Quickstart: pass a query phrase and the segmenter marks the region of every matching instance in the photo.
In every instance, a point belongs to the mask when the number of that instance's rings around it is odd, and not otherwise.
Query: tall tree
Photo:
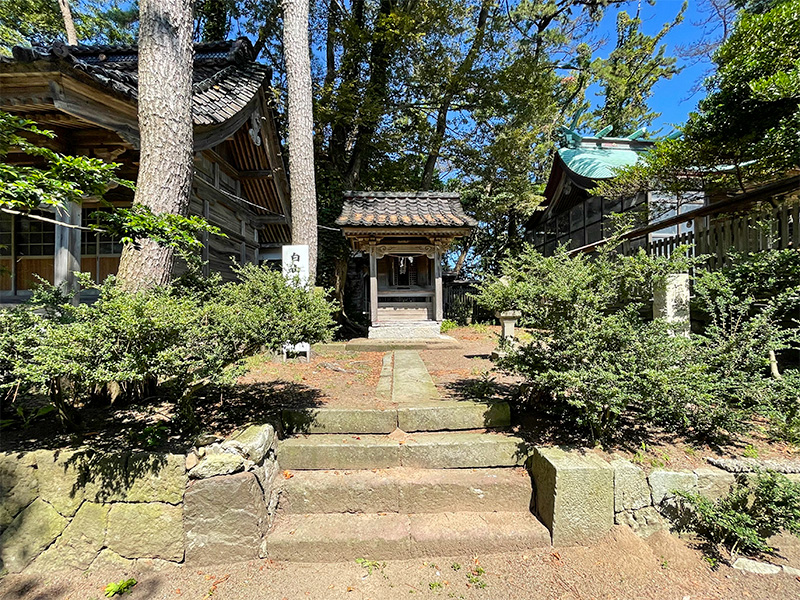
[[[156,214],[169,213],[186,216],[189,209],[193,146],[192,105],[192,65],[193,61],[192,28],[193,23],[192,0],[141,0],[140,5],[140,29],[138,75],[138,107],[140,138],[140,161],[134,205],[142,205]],[[156,285],[164,285],[169,281],[174,261],[174,249],[149,239],[134,244],[126,244],[123,250],[118,275],[123,287],[128,290],[137,290]]]
[[[43,44],[47,45],[67,34],[68,41],[73,44],[71,34],[67,28],[64,9],[68,8],[74,25],[75,39],[85,43],[134,43],[137,30],[138,11],[137,3],[119,0],[16,0],[0,0],[0,55],[9,55],[11,48],[15,45]]]
[[[666,45],[661,44],[664,37],[676,26],[682,22],[684,13],[688,5],[685,1],[675,19],[665,24],[653,37],[641,31],[642,23],[639,13],[632,17],[625,11],[620,11],[617,16],[617,43],[607,59],[598,59],[592,64],[603,94],[603,104],[595,113],[591,125],[595,130],[611,125],[616,136],[629,135],[639,128],[649,126],[658,114],[649,109],[648,100],[653,93],[655,83],[671,78],[681,70],[676,65],[676,59],[666,55]]]
[[[313,134],[314,128],[312,86],[308,35],[309,19],[309,0],[283,0],[283,43],[286,68],[288,107],[288,128],[289,172],[291,191],[292,221],[292,243],[309,245],[309,275],[312,282],[316,280],[317,248],[318,241],[317,228],[317,203],[315,178]]]
[[[58,0],[59,6],[62,16],[67,37],[67,41],[69,45],[74,46],[78,45],[78,38],[70,7],[69,0]]]
[[[800,11],[800,0],[777,0],[770,2],[748,2],[740,13],[729,36],[714,55],[715,71],[706,81],[707,96],[700,101],[697,112],[691,113],[683,131],[683,138],[661,141],[635,166],[621,171],[618,176],[600,186],[599,193],[610,196],[629,197],[644,189],[658,189],[675,194],[704,188],[727,192],[745,191],[752,185],[781,176],[800,167]]]

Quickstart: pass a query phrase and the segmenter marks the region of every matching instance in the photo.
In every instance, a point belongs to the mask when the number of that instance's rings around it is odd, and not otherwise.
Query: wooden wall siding
[[[53,284],[54,270],[54,257],[43,257],[29,258],[25,257],[18,260],[16,264],[17,290],[30,290],[34,284],[39,283],[39,280],[33,275],[38,275]]]
[[[104,281],[108,276],[117,274],[119,268],[120,256],[109,256],[81,255],[81,272],[90,273],[93,281],[98,282]]]
[[[11,291],[12,287],[11,273],[12,265],[12,260],[9,258],[0,258],[0,292]]]

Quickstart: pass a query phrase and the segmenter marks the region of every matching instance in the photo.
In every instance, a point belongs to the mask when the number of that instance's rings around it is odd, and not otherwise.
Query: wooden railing
[[[800,204],[791,205],[784,204],[776,208],[760,209],[747,213],[700,217],[693,219],[692,231],[685,232],[674,236],[650,240],[645,247],[649,255],[669,257],[679,246],[688,246],[690,256],[708,255],[707,265],[712,269],[722,267],[730,262],[729,254],[756,252],[772,249],[800,248]],[[623,251],[628,255],[636,250],[627,239],[623,244]]]

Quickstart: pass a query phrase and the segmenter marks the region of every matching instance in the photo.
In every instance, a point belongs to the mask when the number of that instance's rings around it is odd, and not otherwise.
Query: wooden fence
[[[647,252],[654,256],[670,256],[679,246],[688,246],[690,255],[695,256],[708,255],[707,265],[712,269],[721,267],[729,263],[729,256],[732,252],[739,253],[756,252],[771,249],[800,248],[800,204],[783,204],[776,208],[761,209],[747,213],[702,217],[694,218],[692,230],[670,237],[651,240],[646,245]],[[630,242],[625,242],[622,249],[627,253],[633,251]]]

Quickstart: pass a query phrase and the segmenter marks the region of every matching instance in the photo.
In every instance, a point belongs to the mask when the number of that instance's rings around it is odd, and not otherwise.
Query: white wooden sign
[[[282,247],[282,270],[285,277],[291,281],[297,279],[301,285],[306,285],[309,280],[309,249],[308,245],[286,245]],[[310,361],[311,348],[309,343],[305,342],[295,344],[286,343],[283,347],[283,358],[285,362],[288,352],[296,353],[305,353],[308,361]]]
[[[282,247],[282,268],[285,277],[292,279],[297,277],[302,285],[307,285],[309,278],[309,249],[308,245],[286,245]]]

